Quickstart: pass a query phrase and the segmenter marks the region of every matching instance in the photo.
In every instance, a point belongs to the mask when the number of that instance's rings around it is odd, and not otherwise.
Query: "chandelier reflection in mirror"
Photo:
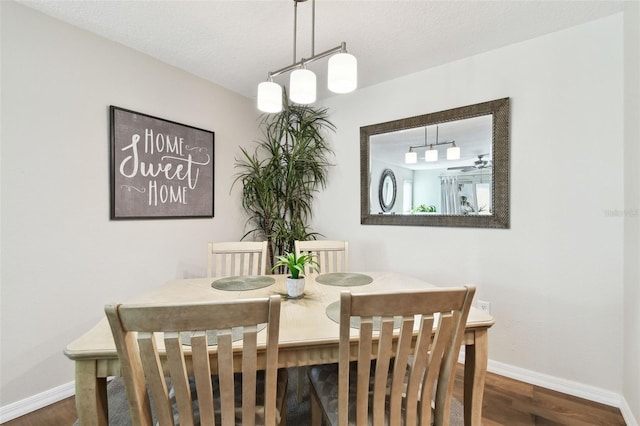
[[[425,126],[425,136],[423,145],[411,146],[410,145],[409,150],[405,155],[405,163],[410,164],[416,164],[418,158],[416,149],[427,148],[424,155],[424,160],[427,162],[434,162],[438,161],[438,152],[437,147],[443,145],[452,145],[447,149],[446,153],[447,160],[456,160],[460,159],[460,148],[456,145],[455,140],[439,142],[438,137],[439,128],[436,125],[436,139],[434,143],[428,143],[427,134],[427,126]]]
[[[291,101],[300,104],[309,104],[316,101],[316,77],[314,73],[306,68],[307,64],[331,55],[328,62],[328,79],[327,83],[328,89],[335,93],[349,93],[357,88],[357,61],[355,57],[347,52],[345,42],[334,48],[315,55],[315,0],[312,0],[312,12],[311,57],[297,61],[296,47],[297,37],[297,4],[307,0],[294,0],[294,25],[293,64],[268,73],[267,81],[258,84],[257,105],[259,110],[269,113],[279,113],[282,109],[282,87],[273,81],[273,78],[287,72],[292,71],[290,77],[289,97]]]

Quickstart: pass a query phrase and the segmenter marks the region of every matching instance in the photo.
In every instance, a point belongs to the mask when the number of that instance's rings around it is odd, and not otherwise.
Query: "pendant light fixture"
[[[425,158],[424,158],[426,162],[434,162],[438,161],[438,151],[432,147],[434,145],[430,145],[429,149],[425,152]]]
[[[343,52],[333,55],[328,62],[328,89],[335,93],[343,94],[344,93],[348,93],[356,89],[357,85],[357,59],[352,55],[346,53],[346,46]]]
[[[460,158],[460,148],[456,146],[455,142],[456,141],[452,142],[452,147],[448,148],[447,151],[447,160],[459,160]]]
[[[413,149],[414,148],[410,147],[409,152],[405,153],[405,163],[408,164],[416,164],[417,162],[417,153],[413,151]]]
[[[273,78],[281,74],[291,71],[290,80],[289,97],[291,101],[300,104],[309,104],[316,101],[316,74],[306,68],[306,65],[319,59],[332,55],[328,62],[328,89],[335,93],[349,93],[357,88],[357,59],[346,52],[346,43],[342,42],[339,46],[316,55],[315,50],[315,0],[312,0],[312,12],[311,57],[297,60],[296,50],[297,36],[297,4],[307,0],[294,0],[294,29],[293,64],[269,73],[267,81],[258,84],[257,105],[259,110],[269,113],[276,113],[282,111],[282,87],[273,81]]]
[[[282,87],[270,80],[269,81],[260,83],[258,87],[258,109],[264,112],[271,113],[276,113],[282,111]]]
[[[293,71],[290,76],[290,92],[289,94],[291,101],[300,104],[309,104],[315,102],[316,98],[316,74],[306,68],[302,68]]]

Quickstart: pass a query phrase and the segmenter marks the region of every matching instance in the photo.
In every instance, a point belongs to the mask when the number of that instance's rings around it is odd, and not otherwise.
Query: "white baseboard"
[[[634,416],[629,405],[627,401],[623,396],[620,408],[622,414],[624,419],[627,426],[639,426],[637,421]]]
[[[34,395],[22,400],[0,407],[0,424],[14,419],[69,397],[75,395],[75,382],[69,382],[41,393]]]
[[[489,360],[487,370],[493,373],[562,393],[578,397],[603,404],[620,408],[622,399],[621,395],[617,393],[581,383],[552,376],[517,367],[499,362]]]
[[[591,401],[619,408],[627,426],[638,426],[638,422],[635,418],[625,398],[620,394],[600,388],[536,372],[496,361],[489,360],[487,370],[492,373],[566,394],[582,398]],[[464,351],[460,352],[459,362],[464,363]]]

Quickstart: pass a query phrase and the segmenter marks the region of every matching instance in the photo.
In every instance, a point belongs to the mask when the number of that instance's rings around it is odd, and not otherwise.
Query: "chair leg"
[[[304,385],[304,381],[307,374],[308,368],[309,367],[298,367],[298,372],[297,370],[298,376],[296,394],[298,404],[299,403],[301,403],[303,398]]]
[[[280,423],[278,423],[278,426],[286,426],[287,422],[287,418],[286,401],[285,404],[285,409],[281,411],[281,414]]]
[[[321,426],[322,420],[321,408],[320,407],[316,396],[312,391],[310,397],[311,419],[311,426]]]
[[[276,397],[277,401],[281,401],[278,409],[280,416],[280,421],[276,424],[279,426],[286,426],[287,418],[287,396],[289,384],[288,372],[289,371],[285,368],[278,370],[278,384],[277,395]]]

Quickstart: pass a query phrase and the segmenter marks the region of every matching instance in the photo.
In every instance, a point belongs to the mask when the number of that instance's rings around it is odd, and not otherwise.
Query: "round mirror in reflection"
[[[383,212],[389,212],[393,207],[395,203],[397,190],[396,179],[393,171],[389,169],[385,169],[382,173],[379,185],[379,191],[378,191],[380,206]]]

